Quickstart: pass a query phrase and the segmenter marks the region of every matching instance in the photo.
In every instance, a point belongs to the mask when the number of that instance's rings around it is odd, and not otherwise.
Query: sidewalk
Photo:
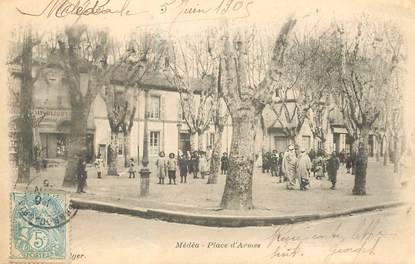
[[[381,164],[371,160],[368,165],[367,186],[367,196],[353,196],[351,192],[355,177],[346,173],[343,166],[338,173],[337,190],[330,190],[331,183],[326,179],[318,180],[312,178],[310,191],[302,191],[298,190],[288,191],[283,183],[278,183],[278,178],[256,171],[253,182],[253,199],[255,210],[245,211],[221,210],[219,206],[224,187],[225,176],[221,174],[216,185],[206,184],[207,180],[188,178],[186,184],[168,185],[159,185],[155,175],[150,175],[150,195],[145,198],[139,198],[140,178],[129,179],[126,171],[122,172],[119,177],[113,176],[103,176],[103,179],[97,179],[93,168],[89,168],[86,193],[82,194],[74,193],[74,189],[64,189],[71,193],[71,198],[80,208],[132,214],[152,218],[157,218],[169,221],[190,222],[182,217],[188,215],[194,218],[192,223],[200,224],[201,219],[212,217],[211,223],[225,221],[236,217],[241,220],[238,226],[243,225],[244,219],[253,222],[268,223],[291,222],[298,220],[309,220],[341,215],[399,205],[408,201],[409,197],[407,194],[411,188],[401,188],[400,178],[393,174],[392,166],[385,167]],[[47,179],[51,184],[59,190],[63,179],[64,168],[50,168],[34,180],[31,186],[42,186],[43,179]],[[19,185],[19,189],[26,187]]]

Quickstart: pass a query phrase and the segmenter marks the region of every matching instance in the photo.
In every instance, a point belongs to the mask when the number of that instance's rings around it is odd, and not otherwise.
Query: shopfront
[[[38,127],[34,131],[34,133],[39,135],[34,135],[35,140],[34,144],[40,146],[40,154],[43,159],[67,159],[68,151],[70,140],[70,110],[52,109],[42,109],[37,111],[44,116]],[[95,129],[93,121],[88,119],[86,145],[86,161],[89,163],[94,160],[94,143]]]

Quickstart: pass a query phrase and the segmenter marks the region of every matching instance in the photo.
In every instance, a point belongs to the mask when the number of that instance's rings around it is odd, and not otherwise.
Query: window
[[[323,142],[319,141],[318,144],[318,150],[323,150],[324,146],[323,147]]]
[[[322,115],[321,111],[317,110],[315,114],[315,121],[317,125],[318,126],[322,126]]]
[[[209,139],[208,146],[214,147],[213,146],[215,142],[215,134],[213,133],[209,133]]]
[[[158,154],[160,151],[160,132],[156,131],[151,131],[150,134],[150,150],[149,148],[150,155],[158,155]]]
[[[149,118],[159,119],[160,117],[160,96],[151,96],[150,99],[150,103]]]
[[[62,96],[57,96],[57,103],[58,107],[62,107]]]
[[[66,143],[66,139],[65,134],[57,134],[57,152],[56,156],[59,157],[65,157],[67,153]]]
[[[121,156],[123,155],[124,142],[124,138],[122,133],[119,133],[118,136],[117,143],[117,147],[118,155]]]

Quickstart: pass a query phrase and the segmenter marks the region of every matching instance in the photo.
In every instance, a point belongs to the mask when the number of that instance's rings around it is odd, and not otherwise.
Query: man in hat
[[[327,162],[327,170],[329,178],[332,184],[332,186],[330,189],[334,190],[337,187],[335,187],[337,180],[337,172],[339,168],[340,164],[340,162],[337,156],[335,151],[333,151],[331,156]]]
[[[285,154],[283,160],[282,166],[282,170],[284,174],[287,178],[287,189],[291,190],[294,189],[295,184],[296,180],[296,165],[297,159],[295,154],[295,150],[293,145],[288,146],[288,150]]]
[[[307,190],[308,188],[310,176],[310,172],[312,165],[311,161],[308,155],[308,154],[305,153],[305,149],[301,147],[300,152],[300,154],[297,161],[297,176],[299,177],[300,185],[300,190]]]

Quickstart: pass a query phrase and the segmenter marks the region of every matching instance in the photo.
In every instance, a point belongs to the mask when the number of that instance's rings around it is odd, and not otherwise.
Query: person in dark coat
[[[266,152],[263,156],[262,161],[262,169],[263,173],[268,173],[270,172],[271,162],[271,156],[270,152]]]
[[[329,178],[330,182],[331,180],[332,185],[331,189],[334,190],[335,188],[336,183],[337,179],[337,172],[339,168],[340,164],[340,162],[336,154],[336,152],[333,152],[330,158],[328,159],[327,164],[327,170]]]
[[[346,154],[344,148],[339,154],[339,159],[341,164],[344,164],[346,160]]]
[[[270,161],[271,165],[271,176],[278,176],[278,162],[279,156],[277,150],[273,150]]]
[[[190,170],[189,168],[190,173],[193,173],[193,178],[196,179],[198,178],[199,166],[199,159],[198,152],[196,151],[194,151],[191,156],[189,164]]]
[[[226,175],[228,170],[229,162],[228,156],[226,152],[224,152],[221,158],[221,170],[222,174]]]
[[[179,159],[179,165],[181,181],[179,182],[184,183],[188,182],[187,181],[187,177],[189,161],[187,155],[188,154],[182,154]]]
[[[346,161],[346,165],[347,173],[350,173],[350,169],[352,168],[352,159],[350,154],[347,154]]]
[[[77,168],[77,178],[78,180],[77,193],[85,193],[84,189],[86,182],[87,175],[86,168],[86,164],[85,160],[81,158],[79,161]]]

